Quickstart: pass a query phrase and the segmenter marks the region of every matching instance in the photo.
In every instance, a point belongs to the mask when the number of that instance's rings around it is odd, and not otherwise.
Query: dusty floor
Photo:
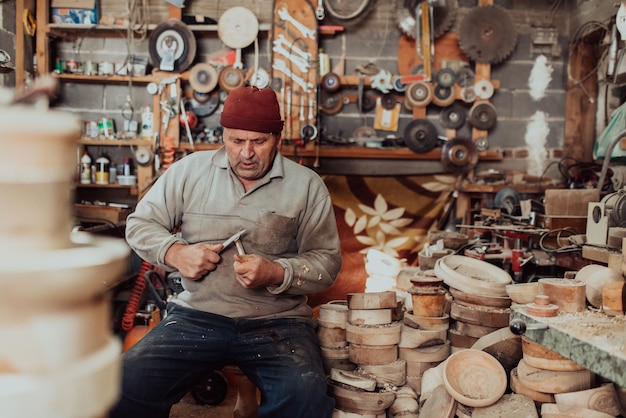
[[[198,404],[191,394],[187,394],[179,403],[173,406],[169,416],[171,418],[232,418],[237,395],[237,388],[230,385],[227,397],[223,402],[216,406]]]

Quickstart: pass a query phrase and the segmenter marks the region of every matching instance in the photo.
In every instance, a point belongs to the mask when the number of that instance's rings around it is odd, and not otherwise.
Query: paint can
[[[75,60],[67,60],[65,63],[65,68],[66,72],[71,73],[76,73],[78,70],[78,62]]]
[[[115,133],[112,119],[108,118],[101,118],[98,122],[98,127],[99,133],[101,137],[113,139],[115,135]]]
[[[85,76],[86,75],[90,75],[90,76],[99,74],[98,73],[98,63],[93,61],[87,61],[83,63],[83,68]]]
[[[113,63],[112,63],[108,61],[103,61],[99,63],[98,70],[98,74],[106,76],[113,75],[114,68]]]

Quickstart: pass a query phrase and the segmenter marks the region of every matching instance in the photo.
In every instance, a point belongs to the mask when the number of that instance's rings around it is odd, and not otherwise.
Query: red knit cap
[[[223,110],[220,118],[220,122],[223,127],[264,133],[279,133],[283,130],[284,123],[281,118],[280,109],[275,92],[270,88],[260,89],[254,86],[244,86],[233,90],[229,94],[224,104]]]

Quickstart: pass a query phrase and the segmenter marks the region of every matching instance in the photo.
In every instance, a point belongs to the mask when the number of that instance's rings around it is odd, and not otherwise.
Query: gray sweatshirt
[[[169,272],[174,270],[163,261],[167,250],[174,243],[221,243],[241,229],[248,230],[240,239],[247,254],[256,254],[280,263],[285,269],[284,280],[281,286],[245,290],[236,280],[233,265],[236,249],[234,245],[221,252],[221,260],[216,269],[200,280],[181,279],[184,290],[174,302],[184,306],[233,318],[311,317],[311,309],[307,304],[306,295],[324,290],[332,285],[341,267],[340,243],[333,208],[328,190],[319,176],[313,171],[277,154],[270,171],[247,192],[229,167],[225,149],[195,152],[171,165],[139,202],[134,212],[127,218],[126,237],[128,243],[142,259]],[[180,234],[172,234],[173,229],[180,224]]]

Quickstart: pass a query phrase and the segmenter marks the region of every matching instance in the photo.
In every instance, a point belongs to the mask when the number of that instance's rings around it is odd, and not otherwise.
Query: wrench
[[[296,45],[296,41],[292,42],[286,39],[283,34],[279,34],[278,37],[274,41],[274,46],[286,48],[293,54],[294,53],[300,56],[305,60],[309,61],[311,58],[311,54],[305,51]]]
[[[299,56],[294,55],[284,48],[285,47],[275,45],[273,48],[273,51],[279,53],[291,61],[295,65],[297,66],[300,71],[304,73],[307,72],[310,67],[309,63],[305,60]]]
[[[311,39],[316,39],[316,31],[309,28],[291,16],[286,8],[282,8],[278,10],[278,14],[281,20],[287,21],[291,23],[304,37]]]
[[[311,82],[306,82],[303,78],[291,73],[291,70],[287,67],[285,61],[278,59],[276,59],[272,67],[274,69],[282,72],[288,77],[289,77],[302,88],[305,92],[310,93],[314,86]]]
[[[322,20],[325,18],[325,12],[323,4],[323,0],[318,0],[318,5],[315,11],[316,18],[321,21]]]

